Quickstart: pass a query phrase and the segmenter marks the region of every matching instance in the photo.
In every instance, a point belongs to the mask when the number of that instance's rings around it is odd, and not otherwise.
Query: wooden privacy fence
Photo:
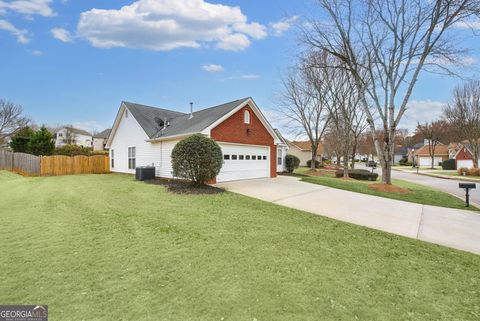
[[[40,176],[40,157],[34,155],[23,153],[16,153],[6,150],[0,150],[0,169],[13,171],[26,176]]]
[[[100,174],[109,172],[109,157],[105,155],[83,156],[76,156],[72,157],[59,155],[53,156],[38,156],[22,153],[16,153],[6,150],[0,149],[0,170],[10,170],[26,176],[56,176],[63,175],[86,174]]]
[[[91,173],[96,174],[109,173],[109,157],[104,155],[84,156],[76,156],[72,157],[59,155],[54,156],[43,156],[41,159],[41,176],[52,176],[67,175]]]

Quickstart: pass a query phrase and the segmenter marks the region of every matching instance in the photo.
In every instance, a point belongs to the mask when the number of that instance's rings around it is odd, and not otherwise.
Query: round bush
[[[443,161],[441,165],[443,170],[455,170],[456,168],[456,166],[455,159],[450,159]]]
[[[174,176],[191,180],[194,185],[202,185],[217,176],[223,164],[223,158],[220,146],[212,139],[200,134],[195,134],[184,139],[176,144],[172,152],[172,162],[173,174]]]
[[[287,154],[285,158],[285,167],[288,173],[292,173],[296,167],[297,168],[298,168],[300,163],[300,159],[297,157],[293,155]]]
[[[317,168],[317,169],[321,167],[320,165],[322,164],[317,160],[315,160],[315,168]],[[311,168],[311,162],[313,161],[309,160],[306,163],[307,167]]]

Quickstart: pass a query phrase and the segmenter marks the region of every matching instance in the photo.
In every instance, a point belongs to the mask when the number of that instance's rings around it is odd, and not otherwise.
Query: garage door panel
[[[269,177],[269,149],[267,146],[263,146],[227,144],[219,144],[222,149],[222,152],[224,156],[224,163],[220,172],[217,178],[217,182],[247,179]]]
[[[422,167],[427,167],[425,166],[431,167],[432,165],[432,161],[430,157],[420,157],[419,160],[419,165]],[[434,166],[438,166],[438,164],[442,162],[442,158],[440,157],[435,157],[434,160]]]
[[[473,167],[473,161],[471,160],[457,160],[457,168],[469,168],[469,169]]]

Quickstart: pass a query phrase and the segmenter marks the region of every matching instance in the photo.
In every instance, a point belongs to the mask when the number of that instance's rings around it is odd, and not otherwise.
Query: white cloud
[[[72,41],[72,37],[69,31],[65,29],[61,28],[54,28],[50,30],[51,33],[54,38],[59,40],[63,42],[70,42]]]
[[[250,44],[250,38],[259,39],[267,36],[266,27],[256,22],[251,23],[238,6],[234,7],[220,4],[214,4],[201,0],[138,0],[119,9],[92,9],[81,14],[76,33],[81,37],[87,39],[94,47],[105,48],[121,47],[132,48],[140,48],[160,51],[184,47],[197,48],[210,44],[220,49],[237,51],[247,48]]]
[[[91,121],[82,121],[74,122],[72,125],[73,127],[85,130],[89,132],[98,132],[102,131],[107,128],[111,125],[107,125],[97,122],[99,121],[93,120],[89,120]]]
[[[464,21],[458,22],[454,25],[458,28],[465,29],[469,29],[480,30],[480,20],[475,20],[473,21]]]
[[[0,0],[0,12],[12,11],[20,14],[28,16],[37,15],[48,17],[56,15],[56,14],[50,6],[53,0],[16,0],[7,2]]]
[[[405,113],[403,118],[400,123],[400,128],[406,128],[413,131],[416,127],[418,123],[423,123],[432,121],[437,119],[441,117],[443,109],[446,103],[438,101],[426,100],[411,100],[407,105],[407,110]]]
[[[238,51],[243,50],[249,47],[251,42],[250,42],[249,38],[245,35],[240,33],[235,33],[237,34],[229,34],[221,37],[219,42],[217,43],[217,47],[224,50],[234,51]]]
[[[298,16],[293,16],[288,18],[284,18],[276,22],[272,23],[270,23],[270,28],[272,29],[273,35],[277,36],[281,36],[292,27],[293,24],[298,20]]]
[[[42,56],[43,54],[43,52],[39,50],[34,50],[33,52],[32,50],[32,55],[37,56]]]
[[[201,67],[202,69],[203,70],[209,72],[222,72],[224,70],[223,66],[216,64],[206,64]]]
[[[16,37],[18,42],[22,44],[27,44],[30,40],[29,34],[27,30],[23,29],[19,29],[17,28],[9,22],[5,20],[0,20],[0,30],[4,30],[9,32],[14,36]]]
[[[234,76],[223,79],[224,80],[255,80],[259,78],[260,78],[260,76],[256,74],[245,74],[238,76]]]

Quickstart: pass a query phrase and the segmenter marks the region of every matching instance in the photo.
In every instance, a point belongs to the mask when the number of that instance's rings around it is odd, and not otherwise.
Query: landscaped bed
[[[350,179],[346,180],[337,178],[333,175],[327,173],[320,176],[313,176],[308,174],[309,169],[303,168],[299,168],[294,171],[301,175],[301,179],[306,182],[322,185],[334,188],[383,197],[422,204],[453,208],[473,210],[479,210],[472,206],[466,209],[464,201],[456,197],[433,188],[396,179],[391,181],[395,187],[391,188],[387,186],[380,186],[379,182],[380,178],[376,182],[355,180]]]
[[[478,320],[480,315],[480,256],[336,221],[227,192],[210,195],[180,195],[168,192],[164,186],[137,182],[129,175],[110,174],[28,178],[0,171],[0,242],[2,251],[0,269],[0,303],[5,304],[49,304],[50,320],[328,320]]]

